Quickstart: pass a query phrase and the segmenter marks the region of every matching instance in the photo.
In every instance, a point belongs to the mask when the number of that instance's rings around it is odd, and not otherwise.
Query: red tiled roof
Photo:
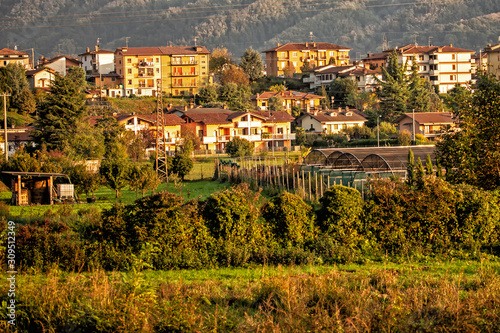
[[[286,51],[315,50],[353,50],[350,48],[334,44],[328,43],[318,43],[311,42],[307,43],[289,43],[282,45],[276,47],[262,52],[269,52],[282,51]]]
[[[144,56],[149,55],[185,55],[206,54],[210,54],[207,48],[203,46],[188,46],[178,47],[167,46],[163,47],[147,47],[117,48],[115,52],[122,52],[123,54],[132,55]]]
[[[27,76],[31,76],[41,72],[46,71],[51,73],[55,73],[54,69],[43,67],[42,68],[31,70],[26,71],[25,74]]]
[[[415,121],[421,124],[450,124],[454,122],[452,118],[452,114],[449,112],[415,112]],[[406,113],[399,118],[395,121],[399,122],[406,117],[413,118],[413,114],[411,113]]]
[[[472,54],[476,52],[471,50],[466,49],[453,47],[452,45],[446,46],[421,46],[410,44],[403,47],[397,48],[395,49],[398,53],[403,54],[423,53],[427,54],[438,53],[470,53]],[[388,50],[386,52],[391,52],[394,50]]]
[[[24,52],[19,51],[6,48],[2,48],[4,49],[0,49],[0,55],[20,55],[29,56],[29,54]]]
[[[165,114],[163,115],[164,121],[164,125],[167,126],[174,126],[184,124],[185,122],[182,118],[174,114]],[[154,125],[156,122],[156,114],[150,114],[148,115],[139,115],[136,117],[152,122]]]
[[[94,54],[112,54],[115,52],[113,51],[102,49],[100,49],[96,51],[94,50],[90,51],[79,54],[78,55],[78,56]]]
[[[225,112],[222,112],[218,113],[188,113],[181,117],[184,119],[189,119],[194,122],[198,122],[206,124],[228,124],[232,123],[232,121],[228,119],[229,115],[233,112],[229,113]]]
[[[306,99],[322,99],[325,97],[323,96],[313,94],[295,91],[285,90],[287,91],[279,92],[272,92],[268,91],[260,93],[259,96],[255,95],[251,96],[252,101],[253,100],[266,100],[270,98],[271,97],[277,96],[286,99],[293,99],[297,100]]]

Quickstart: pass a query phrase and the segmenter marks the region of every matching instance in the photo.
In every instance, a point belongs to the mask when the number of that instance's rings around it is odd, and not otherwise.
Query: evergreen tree
[[[426,160],[426,169],[425,171],[426,175],[433,175],[434,173],[433,167],[430,155],[427,155]]]
[[[217,103],[218,99],[218,89],[216,85],[208,85],[200,88],[198,94],[198,100],[200,104],[210,104]]]
[[[337,78],[331,83],[330,88],[330,96],[334,96],[334,102],[343,106],[347,105],[347,99],[349,94],[357,92],[358,87],[356,81],[346,78]]]
[[[250,47],[245,52],[241,60],[241,67],[247,75],[252,82],[262,77],[262,73],[264,68],[261,56],[259,52]]]
[[[425,178],[425,171],[421,160],[420,157],[419,157],[417,161],[416,170],[416,184],[418,189],[422,189],[424,187],[425,181],[424,176]]]
[[[415,163],[413,151],[409,148],[407,163],[407,175],[406,184],[411,188],[414,186],[415,182]]]
[[[63,151],[68,147],[70,138],[74,137],[77,132],[78,126],[82,121],[85,114],[85,95],[80,93],[79,89],[73,81],[60,75],[56,75],[55,79],[52,83],[50,92],[39,110],[39,116],[35,123],[35,129],[32,133],[33,140],[37,145],[46,144],[48,150],[53,150],[55,149]]]

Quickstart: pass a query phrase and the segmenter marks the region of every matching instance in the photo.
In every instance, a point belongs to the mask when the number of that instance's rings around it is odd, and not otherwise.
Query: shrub
[[[356,246],[363,237],[364,229],[360,216],[363,210],[363,203],[360,192],[355,189],[339,185],[335,185],[327,190],[324,195],[320,200],[321,207],[317,213],[319,225],[322,231],[330,235],[337,242],[350,246]]]
[[[314,237],[315,232],[314,219],[312,207],[305,203],[300,196],[285,192],[270,199],[264,206],[262,210],[262,216],[270,228],[278,242],[285,247],[300,246]]]

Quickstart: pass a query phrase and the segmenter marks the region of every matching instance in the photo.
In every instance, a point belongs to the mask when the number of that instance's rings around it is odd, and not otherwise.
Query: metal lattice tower
[[[157,91],[156,93],[157,97],[156,120],[156,172],[158,176],[164,176],[168,180],[167,154],[165,138],[165,122],[163,110],[162,82],[159,78],[157,81]]]

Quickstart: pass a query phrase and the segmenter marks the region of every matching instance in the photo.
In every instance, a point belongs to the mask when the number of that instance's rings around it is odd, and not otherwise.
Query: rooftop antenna
[[[194,46],[197,46],[197,37],[194,37]]]
[[[314,42],[314,36],[313,32],[310,32],[309,34],[310,38],[310,42]]]
[[[428,38],[428,46],[432,46],[432,38],[434,37],[430,36]]]
[[[98,36],[96,44],[98,48],[100,45],[100,39]]]
[[[131,38],[129,37],[125,37],[126,44],[126,48],[128,48],[128,40]]]

